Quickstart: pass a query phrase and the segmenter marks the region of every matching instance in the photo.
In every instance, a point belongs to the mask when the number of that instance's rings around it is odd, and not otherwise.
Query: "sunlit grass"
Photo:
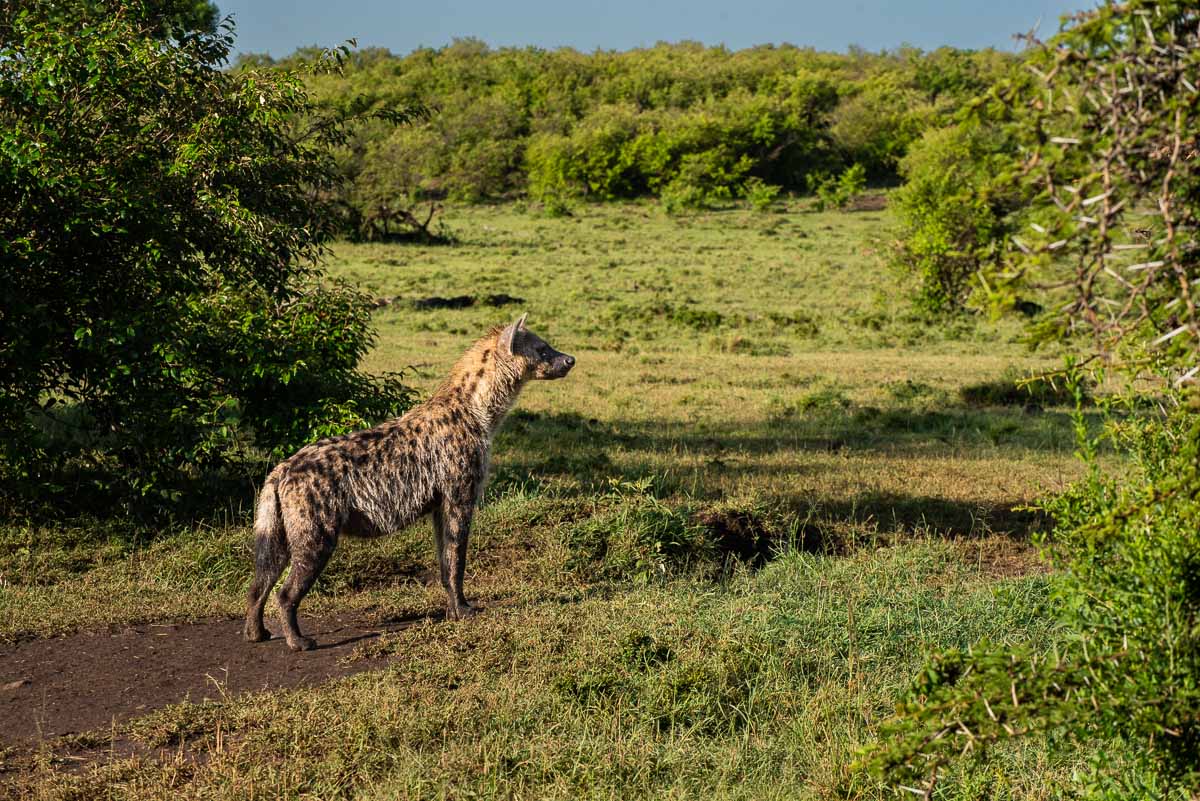
[[[512,205],[453,208],[446,214],[460,241],[455,246],[336,245],[329,268],[387,303],[376,312],[380,343],[367,362],[372,370],[402,370],[427,393],[473,338],[527,310],[531,327],[579,362],[567,380],[530,385],[495,443],[492,481],[472,539],[468,589],[489,611],[465,624],[426,623],[369,647],[394,656],[390,668],[312,689],[258,694],[214,704],[173,707],[123,725],[124,735],[151,748],[183,740],[188,757],[178,764],[139,757],[65,777],[43,762],[13,779],[42,797],[587,798],[781,798],[879,795],[846,767],[931,648],[968,645],[979,637],[1015,642],[1045,637],[1048,578],[1028,538],[1044,521],[1022,507],[1078,476],[1068,408],[1035,404],[983,408],[962,401],[963,388],[1058,366],[1058,354],[1026,350],[1019,322],[971,318],[938,326],[909,313],[901,280],[887,268],[888,213],[724,212],[672,219],[651,205],[581,206],[572,217],[552,219]],[[151,532],[123,523],[9,527],[0,530],[0,639],[43,636],[107,624],[238,616],[249,569],[248,486],[223,522]],[[434,554],[427,522],[380,541],[343,542],[304,611],[358,610],[379,616],[429,614],[441,608],[440,590],[427,581]],[[952,778],[946,797],[1047,798],[1049,781],[1070,767],[1048,763],[1037,743],[1006,753],[982,773]],[[755,570],[731,557],[747,527],[765,540]],[[412,300],[465,295],[478,300],[467,308],[422,310]],[[523,300],[497,307],[487,297],[504,294]]]

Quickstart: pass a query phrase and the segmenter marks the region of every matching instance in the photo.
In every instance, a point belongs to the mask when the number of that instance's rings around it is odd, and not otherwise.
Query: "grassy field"
[[[718,798],[884,797],[891,793],[848,769],[930,649],[1044,639],[1050,626],[1048,576],[1028,538],[1045,522],[1023,506],[1077,477],[1070,410],[1050,396],[1028,404],[1002,390],[1021,374],[1058,367],[1059,355],[1024,348],[1019,321],[968,320],[940,328],[909,316],[899,281],[884,264],[890,222],[887,212],[731,211],[671,219],[650,204],[581,207],[570,217],[548,218],[515,206],[452,208],[447,216],[459,239],[454,246],[338,245],[329,268],[382,300],[372,370],[402,370],[426,393],[474,338],[527,310],[530,327],[579,361],[565,381],[530,385],[495,443],[493,477],[473,536],[467,593],[488,607],[482,616],[456,624],[438,620],[442,592],[427,580],[434,556],[427,522],[380,541],[343,543],[304,609],[307,614],[353,611],[383,619],[430,615],[421,625],[363,646],[353,658],[389,654],[389,667],[317,687],[175,706],[119,725],[117,735],[146,747],[177,746],[178,759],[131,756],[65,772],[48,745],[0,782],[15,793],[47,798]],[[118,522],[53,527],[8,525],[0,533],[0,641],[42,637],[106,625],[238,616],[249,573],[248,486],[222,521],[153,533]],[[986,767],[946,778],[938,798],[1042,798],[1074,766],[1050,761],[1035,742],[1000,753]],[[425,308],[414,300],[473,297],[467,308]]]

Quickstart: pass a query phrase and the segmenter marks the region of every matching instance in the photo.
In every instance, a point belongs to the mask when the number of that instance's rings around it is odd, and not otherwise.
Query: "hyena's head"
[[[558,351],[526,327],[527,314],[523,314],[518,320],[503,329],[499,336],[499,348],[501,352],[511,356],[522,372],[522,379],[558,379],[566,376],[575,363],[575,358]]]

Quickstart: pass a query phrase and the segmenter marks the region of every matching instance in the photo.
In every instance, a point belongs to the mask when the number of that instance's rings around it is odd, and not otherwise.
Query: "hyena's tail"
[[[269,477],[259,496],[255,518],[255,549],[256,569],[260,571],[272,569],[279,563],[286,564],[289,552],[279,501],[278,488],[274,477]]]
[[[255,574],[249,590],[245,629],[245,638],[254,642],[266,639],[270,636],[263,624],[263,613],[266,601],[271,590],[288,564],[290,553],[280,507],[278,491],[275,476],[269,476],[258,498],[254,524],[255,538],[254,542]]]

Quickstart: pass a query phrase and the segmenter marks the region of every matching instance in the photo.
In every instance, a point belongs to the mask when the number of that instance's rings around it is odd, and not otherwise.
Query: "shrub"
[[[528,191],[536,199],[574,197],[583,196],[603,200],[634,196],[645,189],[635,165],[635,153],[631,145],[645,121],[640,118],[636,109],[625,105],[599,107],[577,124],[570,136],[548,134],[531,137],[525,157],[529,173]]]
[[[635,482],[613,481],[607,499],[614,504],[614,509],[572,525],[565,533],[568,554],[567,568],[584,575],[605,579],[656,579],[680,573],[692,568],[711,567],[715,554],[707,529],[690,518],[686,510],[671,508],[650,494],[650,480],[645,479]]]
[[[0,331],[0,469],[7,491],[64,505],[61,487],[72,486],[74,503],[89,504],[88,487],[107,497],[167,507],[194,481],[222,476],[270,451],[279,454],[314,438],[351,428],[405,408],[411,396],[393,376],[375,380],[356,368],[372,341],[367,298],[327,279],[313,266],[339,223],[339,173],[332,149],[345,141],[346,117],[318,110],[297,74],[285,71],[222,71],[233,38],[226,33],[185,32],[164,40],[151,3],[33,3],[0,16],[0,278],[5,285]]]
[[[1056,642],[1012,650],[982,642],[972,649],[939,654],[921,671],[864,762],[891,783],[907,785],[923,781],[929,793],[941,767],[952,760],[982,758],[994,744],[1033,734],[1047,734],[1052,748],[1071,748],[1071,742],[1118,742],[1121,757],[1094,761],[1090,771],[1076,776],[1077,789],[1113,797],[1187,798],[1200,792],[1200,539],[1195,533],[1200,523],[1200,428],[1190,412],[1177,408],[1164,419],[1126,418],[1114,422],[1109,434],[1135,467],[1120,477],[1105,476],[1095,460],[1095,444],[1081,438],[1081,451],[1091,468],[1088,478],[1043,505],[1056,519],[1046,550],[1060,569],[1053,598],[1063,626]]]
[[[973,122],[928,131],[910,150],[900,164],[906,183],[892,195],[891,203],[901,224],[901,240],[893,256],[894,265],[917,280],[915,304],[925,314],[942,314],[962,309],[979,271],[986,265],[996,263],[1003,255],[1005,238],[1012,224],[1007,217],[1017,206],[1021,194],[996,177],[1008,166],[1010,143],[997,129]]]
[[[767,212],[773,205],[781,190],[779,186],[769,184],[757,177],[751,177],[745,181],[742,190],[744,195],[754,210],[761,212]]]
[[[752,162],[748,156],[736,156],[726,147],[718,147],[711,150],[684,155],[676,175],[662,190],[661,199],[665,209],[672,213],[690,209],[708,208],[729,202],[733,197],[742,179],[750,170]]]
[[[855,164],[836,176],[825,174],[809,174],[808,186],[818,197],[813,207],[818,211],[823,211],[829,208],[845,209],[866,187],[866,169],[861,165]]]

